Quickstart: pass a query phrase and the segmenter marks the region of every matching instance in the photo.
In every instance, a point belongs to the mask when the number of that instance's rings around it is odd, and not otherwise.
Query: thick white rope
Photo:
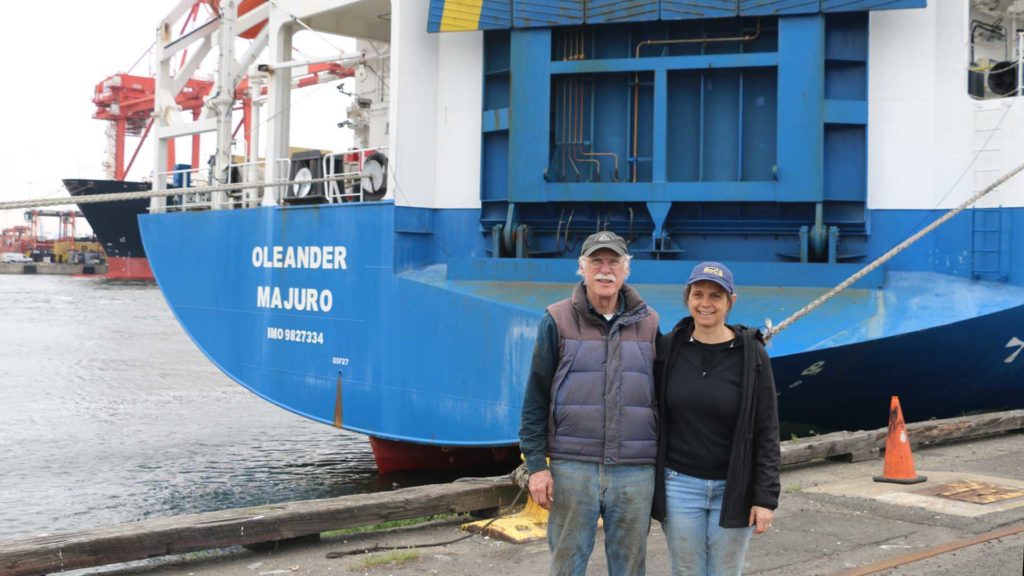
[[[171,189],[159,191],[150,190],[82,196],[0,202],[0,210],[32,208],[58,205],[95,203],[174,196],[188,194],[239,190],[263,187],[275,187],[299,184],[313,184],[341,180],[355,180],[361,176],[357,173],[344,173],[316,179],[296,180],[281,180],[269,182],[248,182],[211,186]],[[792,324],[891,259],[939,226],[954,217],[987,194],[1024,170],[1024,162],[982,190],[977,192],[953,209],[896,246],[821,296],[799,310],[774,327],[769,319],[767,326],[766,341],[786,329]]]
[[[316,179],[292,180],[279,180],[268,182],[247,182],[208,186],[166,189],[161,191],[147,190],[102,194],[0,202],[0,210],[32,208],[73,204],[87,204],[175,196],[191,194],[242,190],[247,189],[280,187],[300,184],[314,184],[332,181],[353,181],[360,178],[360,174],[349,172]]]
[[[958,214],[975,202],[1019,173],[1024,169],[1024,163],[1022,163],[984,189],[977,192],[959,205],[924,228],[899,244],[880,257],[827,292],[790,316],[774,327],[769,321],[765,338],[767,340],[784,330],[796,321],[812,311],[828,300],[892,258],[933,230]]]

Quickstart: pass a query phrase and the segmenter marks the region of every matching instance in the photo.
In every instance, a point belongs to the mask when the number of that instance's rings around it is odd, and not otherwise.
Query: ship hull
[[[431,215],[385,203],[147,215],[139,220],[153,270],[169,306],[198,347],[229,376],[264,399],[311,419],[387,441],[423,446],[418,455],[393,449],[383,457],[383,469],[449,467],[443,447],[491,448],[516,444],[520,410],[537,325],[547,305],[571,293],[575,262],[458,257],[455,240],[444,247],[448,264],[409,264],[424,247],[423,238],[455,238],[451,231],[480,216],[476,211],[437,211]],[[821,431],[885,426],[890,395],[900,395],[908,420],[948,417],[966,412],[1024,407],[1024,358],[1015,356],[1015,339],[1024,336],[1024,288],[942,275],[893,272],[871,276],[777,336],[770,347],[782,421]],[[692,262],[636,262],[630,281],[660,313],[664,332],[684,314],[677,279]],[[742,300],[730,320],[757,326],[767,317],[782,318],[823,291],[812,286],[740,286]],[[819,268],[809,274],[822,282],[839,282],[851,268]],[[739,262],[734,270],[743,279],[759,276]],[[772,265],[776,280],[785,277],[787,265]],[[430,224],[433,236],[416,228]],[[922,301],[925,286],[933,302]],[[806,275],[808,265],[792,265]]]
[[[149,199],[123,201],[79,204],[79,208],[85,216],[107,255],[109,267],[105,277],[112,279],[154,281],[139,232],[137,217],[148,212]],[[151,188],[150,183],[106,180],[64,179],[65,187],[73,197],[125,192],[145,191]]]
[[[887,424],[887,402],[890,396],[900,396],[906,421],[920,421],[988,411],[1018,409],[1024,405],[1024,358],[1017,359],[1014,343],[1024,324],[1024,305],[1018,305],[999,312],[920,331],[774,358],[771,363],[775,372],[781,422],[820,432],[881,428]]]
[[[383,475],[402,472],[433,470],[455,470],[500,468],[509,469],[515,466],[519,461],[518,452],[513,445],[481,448],[469,447],[436,446],[388,440],[371,436],[370,442],[378,472]]]

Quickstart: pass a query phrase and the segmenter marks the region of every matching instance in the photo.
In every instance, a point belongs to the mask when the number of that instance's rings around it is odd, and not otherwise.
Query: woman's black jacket
[[[780,457],[778,417],[775,387],[769,358],[764,346],[763,336],[758,330],[739,325],[729,325],[731,329],[742,338],[744,362],[740,409],[732,446],[719,525],[724,528],[739,528],[748,526],[751,506],[758,506],[774,510],[777,506],[780,489],[779,473]],[[666,513],[665,474],[668,431],[665,412],[666,384],[668,377],[680,355],[680,345],[690,340],[693,330],[693,318],[686,317],[668,334],[658,337],[655,370],[657,403],[659,412],[659,437],[655,491],[652,516],[663,522]]]

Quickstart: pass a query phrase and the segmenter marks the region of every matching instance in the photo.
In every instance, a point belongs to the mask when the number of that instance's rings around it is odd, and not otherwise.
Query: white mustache
[[[602,280],[608,280],[614,282],[616,281],[616,276],[613,274],[607,274],[597,273],[594,277],[595,281]]]

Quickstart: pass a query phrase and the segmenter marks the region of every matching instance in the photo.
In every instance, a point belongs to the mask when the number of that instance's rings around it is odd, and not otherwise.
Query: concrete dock
[[[853,463],[825,462],[784,469],[781,500],[772,531],[753,538],[744,573],[768,576],[849,574],[1021,576],[1024,556],[1024,433],[1012,432],[993,437],[914,450],[917,472],[929,477],[926,483],[911,485],[874,483],[871,477],[882,472],[880,458]],[[417,574],[498,574],[537,576],[547,573],[548,552],[544,541],[515,545],[476,535],[455,543],[416,549],[400,554],[380,551],[329,559],[332,552],[447,542],[463,536],[457,519],[401,529],[344,536],[328,536],[315,543],[283,546],[271,551],[252,551],[238,547],[73,572],[77,574],[142,574],[156,576],[261,576],[321,574],[410,575]],[[664,536],[656,521],[652,526],[648,554],[648,574],[669,574]],[[966,481],[974,482],[983,504],[936,496],[935,491],[952,493]],[[600,531],[588,574],[607,574]],[[869,572],[862,568],[870,565],[881,570]],[[884,562],[901,564],[884,568]]]
[[[96,264],[92,265],[74,264],[48,263],[0,263],[0,274],[29,274],[52,275],[99,275],[106,274],[108,270],[107,264]]]

